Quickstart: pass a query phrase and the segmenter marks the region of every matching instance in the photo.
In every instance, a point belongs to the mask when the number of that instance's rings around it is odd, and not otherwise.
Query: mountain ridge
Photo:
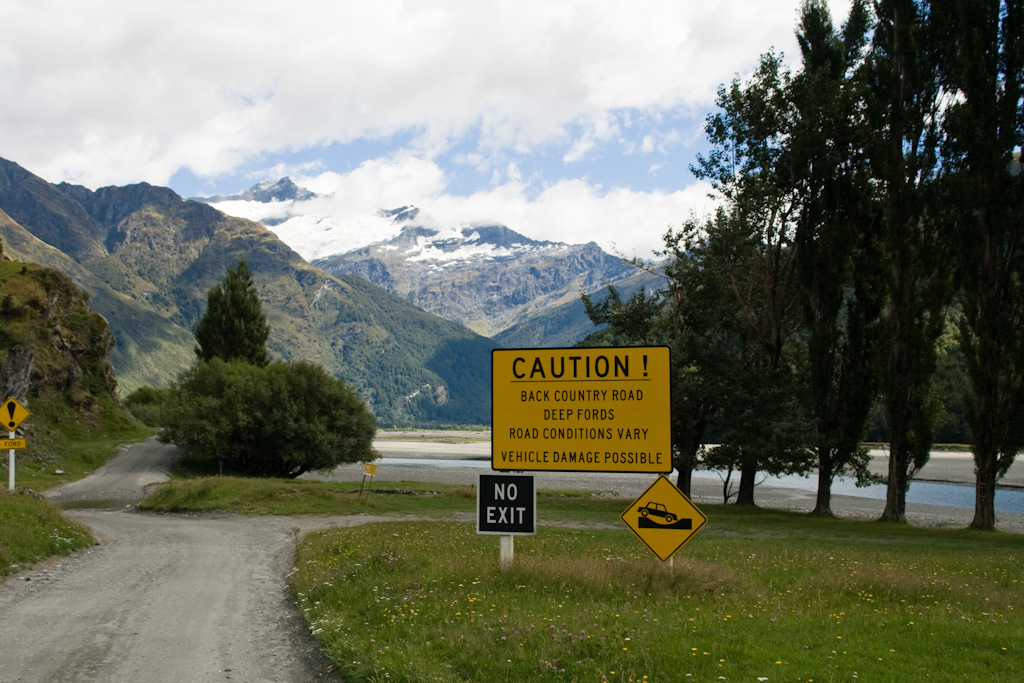
[[[241,196],[256,197],[258,186],[213,205],[225,211],[259,220],[314,265],[336,275],[348,274],[361,276],[418,307],[464,325],[482,335],[492,338],[565,304],[578,303],[581,294],[595,294],[609,284],[623,284],[637,273],[633,266],[603,251],[596,243],[570,244],[529,238],[505,225],[476,223],[439,227],[413,206],[377,210],[376,215],[355,223],[319,214],[322,203],[290,199],[285,206],[279,202],[240,201]],[[571,333],[555,332],[552,338],[575,343],[594,330],[578,323],[579,305]]]
[[[263,225],[227,215],[206,204],[183,199],[171,190],[142,184],[95,190],[67,184],[52,185],[7,160],[0,160],[0,233],[14,255],[63,270],[91,294],[95,307],[108,321],[119,342],[111,357],[126,390],[145,384],[166,384],[193,360],[191,329],[204,307],[206,293],[238,259],[247,259],[273,330],[268,347],[274,357],[313,360],[352,383],[383,425],[486,424],[489,420],[488,366],[491,342],[454,323],[429,314],[355,276],[335,276],[313,267]]]

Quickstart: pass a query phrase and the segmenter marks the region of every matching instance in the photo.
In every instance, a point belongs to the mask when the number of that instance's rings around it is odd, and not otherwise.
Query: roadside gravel
[[[0,585],[0,681],[144,681],[151,682],[224,681],[337,681],[287,591],[286,576],[291,569],[296,535],[306,526],[363,523],[370,518],[319,519],[298,524],[292,518],[247,518],[235,515],[160,515],[131,513],[147,484],[165,477],[176,450],[151,440],[130,447],[94,475],[48,494],[49,499],[83,507],[67,511],[67,516],[92,528],[98,544],[76,555],[34,567]],[[86,509],[90,504],[109,509]]]

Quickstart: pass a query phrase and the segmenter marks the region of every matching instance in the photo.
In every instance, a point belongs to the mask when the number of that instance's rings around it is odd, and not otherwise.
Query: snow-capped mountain
[[[261,183],[242,195],[205,199],[222,212],[261,222],[308,261],[331,274],[357,274],[425,310],[466,325],[480,334],[492,336],[554,307],[579,300],[582,293],[590,293],[636,274],[636,269],[604,251],[595,243],[576,245],[530,239],[503,225],[460,225],[442,228],[427,225],[417,208],[405,206],[357,219],[318,214],[315,209],[329,204],[316,201],[316,195],[303,197],[295,191],[275,192],[271,189],[292,181],[284,179],[275,183]]]
[[[609,282],[615,282],[631,275],[635,269],[603,251],[594,243],[579,245],[531,240],[504,226],[469,226],[446,229],[429,228],[412,223],[405,226],[395,238],[315,261],[317,267],[334,274],[356,274],[428,311],[459,322],[486,336],[492,336],[549,308],[580,299],[580,294],[593,292]]]

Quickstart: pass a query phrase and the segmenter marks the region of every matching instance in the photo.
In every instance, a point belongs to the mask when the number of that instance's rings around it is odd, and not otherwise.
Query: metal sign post
[[[371,489],[373,478],[377,471],[377,465],[370,463],[365,463],[364,466],[363,476],[360,488],[359,496],[361,497],[367,476],[371,477],[370,478],[371,484]]]
[[[11,448],[9,451],[9,490],[13,490],[15,486],[15,449]],[[16,433],[12,430],[9,434],[10,439],[15,439]]]

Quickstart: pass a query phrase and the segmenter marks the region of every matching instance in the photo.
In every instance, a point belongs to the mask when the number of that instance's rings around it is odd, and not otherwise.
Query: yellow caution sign
[[[6,400],[0,409],[0,421],[8,431],[14,431],[31,413],[12,397]]]
[[[620,516],[622,520],[648,547],[661,561],[666,561],[707,522],[706,516],[675,486],[665,476],[661,476]]]
[[[492,468],[501,471],[553,471],[671,473],[671,371],[669,347],[501,349],[492,352]]]

